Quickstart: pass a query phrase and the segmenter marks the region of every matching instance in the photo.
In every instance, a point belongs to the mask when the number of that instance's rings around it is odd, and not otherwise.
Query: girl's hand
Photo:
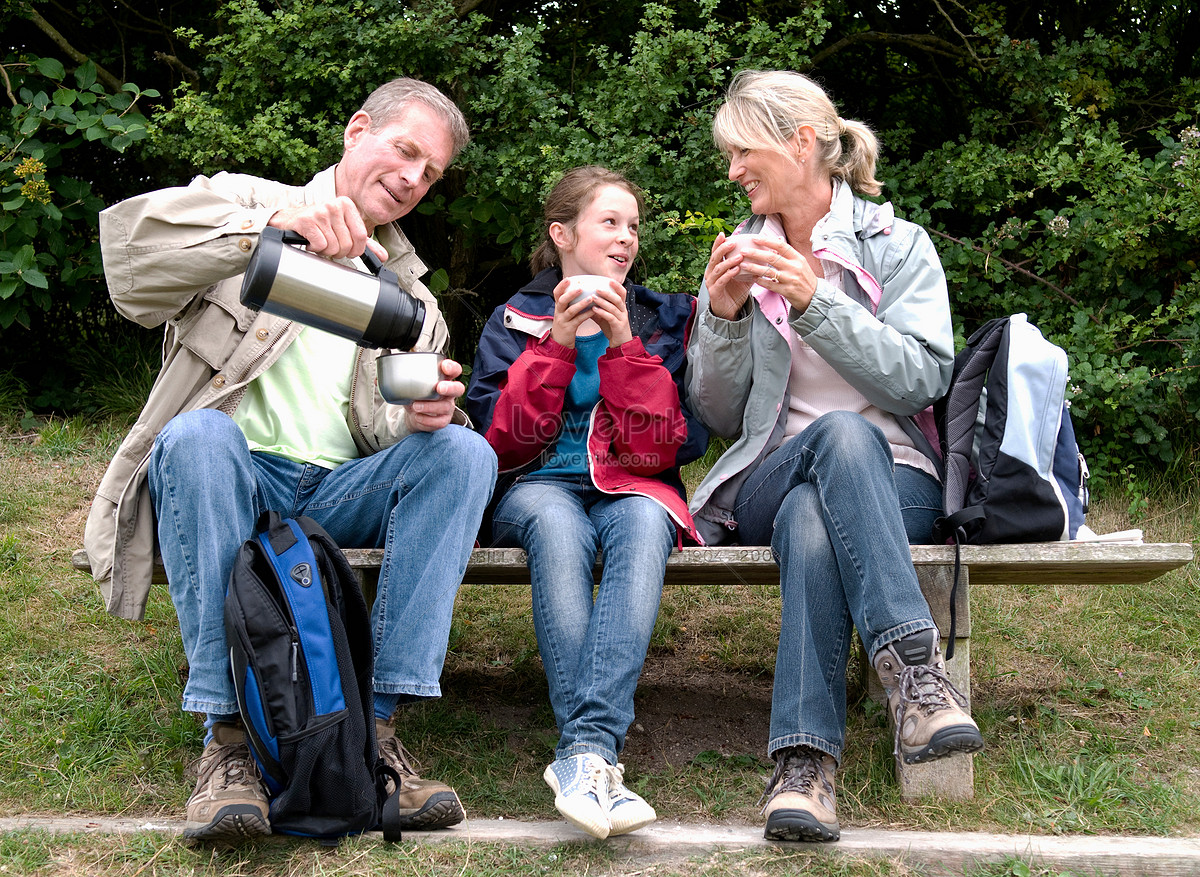
[[[709,294],[709,308],[715,316],[728,320],[734,320],[748,298],[753,281],[742,278],[744,257],[730,240],[721,232],[714,242],[709,260],[704,273],[704,281]]]
[[[564,278],[552,291],[555,303],[551,335],[554,341],[565,347],[574,348],[576,335],[581,325],[592,317],[593,303],[591,299],[575,302],[571,301],[577,297],[575,293],[565,295],[568,285],[568,279]]]
[[[618,347],[632,339],[632,334],[626,302],[625,288],[610,278],[610,288],[598,290],[592,299],[591,317],[608,339],[609,347]]]

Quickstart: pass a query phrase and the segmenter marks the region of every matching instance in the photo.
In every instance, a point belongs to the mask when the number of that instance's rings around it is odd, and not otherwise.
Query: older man
[[[399,277],[402,288],[425,303],[426,315],[415,350],[443,350],[448,334],[434,297],[418,279],[426,270],[395,222],[413,209],[468,141],[467,126],[459,109],[437,89],[412,79],[396,79],[376,89],[345,126],[343,158],[300,188],[246,175],[223,173],[127,200],[101,213],[101,241],[109,293],[121,314],[147,327],[165,326],[163,368],[136,425],[120,447],[97,492],[85,531],[85,546],[111,612],[135,619],[144,613],[157,540],[189,663],[182,708],[205,715],[206,743],[187,813],[185,836],[219,840],[270,833],[266,796],[240,726],[223,625],[224,594],[237,550],[263,510],[313,517],[343,547],[383,547],[384,559],[372,615],[375,659],[374,704],[381,756],[400,774],[403,828],[438,828],[461,822],[465,812],[455,792],[443,783],[419,779],[390,721],[397,704],[438,696],[454,600],[495,478],[496,458],[482,438],[468,428],[454,400],[463,393],[460,364],[445,360],[437,399],[387,405],[376,388],[376,351],[291,320],[247,309],[239,301],[242,276],[265,226],[300,232],[317,255],[355,261],[369,246]]]

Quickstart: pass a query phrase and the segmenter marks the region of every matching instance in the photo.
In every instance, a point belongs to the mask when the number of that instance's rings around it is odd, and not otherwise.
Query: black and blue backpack
[[[1088,504],[1088,467],[1078,447],[1066,397],[1068,373],[1066,352],[1044,338],[1023,313],[990,320],[970,336],[964,349],[956,356],[950,391],[934,407],[944,467],[943,488],[943,515],[935,522],[933,536],[938,543],[985,544],[1066,541],[1073,539],[1084,522]],[[952,612],[947,658],[953,654],[954,617]],[[960,566],[956,550],[955,588]]]
[[[257,535],[241,545],[230,579],[224,608],[226,632],[239,708],[249,746],[262,774],[270,803],[269,818],[273,832],[330,840],[381,828],[387,841],[400,841],[398,803],[387,795],[386,780],[400,781],[378,756],[373,709],[373,643],[365,601],[349,562],[324,530],[308,517],[289,519],[268,511],[256,522]]]

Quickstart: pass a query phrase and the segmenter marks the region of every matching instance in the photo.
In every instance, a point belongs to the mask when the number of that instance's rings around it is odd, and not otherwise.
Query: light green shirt
[[[250,450],[268,452],[300,463],[309,463],[330,469],[360,456],[346,421],[357,346],[354,342],[321,330],[306,327],[272,366],[249,384],[233,418],[246,436]]]

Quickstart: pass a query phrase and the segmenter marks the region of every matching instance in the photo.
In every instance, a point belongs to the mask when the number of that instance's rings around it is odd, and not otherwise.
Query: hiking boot
[[[400,817],[401,830],[423,830],[443,828],[457,824],[465,818],[465,811],[455,791],[445,783],[419,778],[410,755],[396,736],[393,722],[375,719],[379,755],[400,777],[400,788],[398,792],[392,779],[387,780],[388,795],[397,794]]]
[[[610,767],[604,759],[594,754],[589,753],[569,756],[557,759],[544,770],[543,779],[555,793],[555,807],[567,821],[596,838],[604,839],[610,835],[608,771]]]
[[[880,649],[875,655],[873,663],[887,695],[889,711],[894,721],[895,732],[894,752],[907,764],[916,764],[944,757],[957,752],[973,753],[984,746],[979,729],[967,710],[967,702],[949,680],[941,654],[938,630],[930,629],[913,634]]]
[[[197,840],[230,842],[271,834],[268,801],[259,770],[246,743],[243,729],[231,724],[215,723],[212,727],[212,738],[203,751],[199,764],[197,785],[188,801],[184,837]]]
[[[615,767],[611,765],[606,766],[609,801],[609,811],[608,815],[610,826],[608,836],[622,835],[639,829],[655,821],[657,817],[656,811],[640,796],[627,788],[623,782],[624,765],[618,763]]]
[[[813,842],[830,842],[839,840],[840,828],[836,814],[835,776],[836,762],[832,756],[807,746],[786,748],[776,753],[776,767],[763,796],[767,801],[763,811],[767,818],[764,836],[770,840]]]

